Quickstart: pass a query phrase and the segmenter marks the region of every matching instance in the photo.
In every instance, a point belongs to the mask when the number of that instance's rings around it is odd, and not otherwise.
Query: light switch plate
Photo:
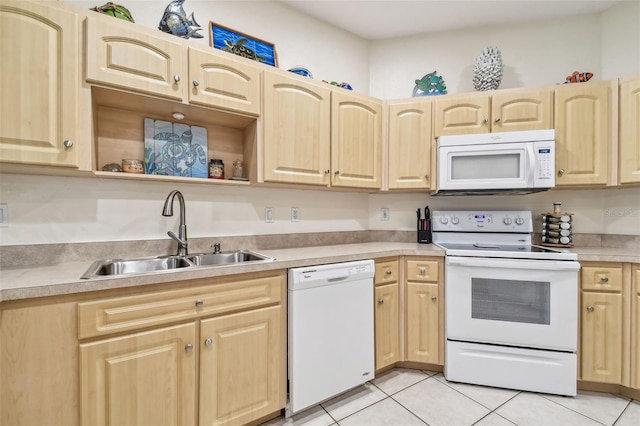
[[[8,204],[4,203],[0,203],[0,227],[8,227],[9,224],[8,219]]]
[[[265,222],[268,223],[273,223],[274,221],[274,208],[272,207],[265,207]]]
[[[299,211],[298,207],[292,207],[291,210],[291,220],[292,222],[296,222],[300,221]]]
[[[390,213],[389,208],[381,208],[380,217],[381,221],[389,221],[390,217]]]

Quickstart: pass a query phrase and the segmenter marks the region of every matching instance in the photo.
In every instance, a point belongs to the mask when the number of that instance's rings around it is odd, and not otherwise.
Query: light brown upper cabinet
[[[555,91],[556,178],[556,186],[587,185],[604,185],[608,182],[609,152],[611,136],[611,86],[609,82],[590,82],[561,85]]]
[[[432,140],[431,136],[432,130],[432,102],[428,100],[400,101],[389,103],[388,108],[388,189],[429,189],[433,181],[432,176]]]
[[[275,71],[263,71],[263,123],[264,129],[263,148],[264,182],[294,183],[326,186],[330,185],[330,125],[331,89],[327,84],[326,87]]]
[[[332,91],[331,100],[331,185],[337,187],[350,187],[357,188],[380,189],[382,180],[381,174],[382,124],[382,104],[380,100],[353,94],[344,89],[337,88]]]
[[[185,40],[164,34],[151,35],[128,22],[115,22],[102,16],[88,16],[86,24],[86,73],[88,82],[95,83],[178,101],[235,112],[260,115],[259,84],[259,68],[250,63],[210,49],[206,51],[187,46]]]
[[[263,178],[265,182],[295,183],[311,185],[377,189],[381,188],[382,108],[381,101],[349,92],[326,84],[314,82],[292,74],[276,70],[263,70]]]
[[[518,89],[495,92],[483,92],[440,97],[434,100],[434,136],[513,131],[545,129],[553,128],[553,92],[549,89]]]
[[[0,126],[0,162],[71,167],[76,169],[79,165],[78,95],[80,86],[79,75],[79,65],[78,16],[68,11],[35,3],[22,1],[0,3]]]
[[[634,76],[620,80],[619,95],[619,184],[640,183],[640,76]]]

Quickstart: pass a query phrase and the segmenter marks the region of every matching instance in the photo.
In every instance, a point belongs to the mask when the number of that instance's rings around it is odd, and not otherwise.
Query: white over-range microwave
[[[544,191],[555,186],[555,131],[550,129],[512,132],[442,136],[437,139],[437,190],[434,195],[486,195],[506,193],[523,194]]]

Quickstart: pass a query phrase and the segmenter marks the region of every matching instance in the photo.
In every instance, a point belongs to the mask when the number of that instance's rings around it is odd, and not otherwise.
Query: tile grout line
[[[575,410],[551,399],[547,398],[545,394],[537,393],[534,394],[537,395],[544,399],[557,405],[561,407],[571,411],[584,417],[602,425],[606,426],[610,426],[612,425],[608,425],[585,414]],[[607,393],[609,395],[613,395],[608,393]],[[621,411],[624,412],[624,409]]]
[[[616,424],[621,418],[627,409],[629,409],[629,408],[633,402],[633,399],[632,399],[628,401],[628,403],[622,411],[615,420],[612,425],[613,426],[617,425]]]

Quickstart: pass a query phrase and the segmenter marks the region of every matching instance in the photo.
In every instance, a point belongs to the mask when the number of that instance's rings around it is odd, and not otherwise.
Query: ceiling
[[[592,14],[601,12],[624,0],[424,0],[347,0],[343,1],[327,0],[279,0],[294,9],[368,40],[385,39],[423,33],[444,31],[503,24],[509,24],[585,14]]]

